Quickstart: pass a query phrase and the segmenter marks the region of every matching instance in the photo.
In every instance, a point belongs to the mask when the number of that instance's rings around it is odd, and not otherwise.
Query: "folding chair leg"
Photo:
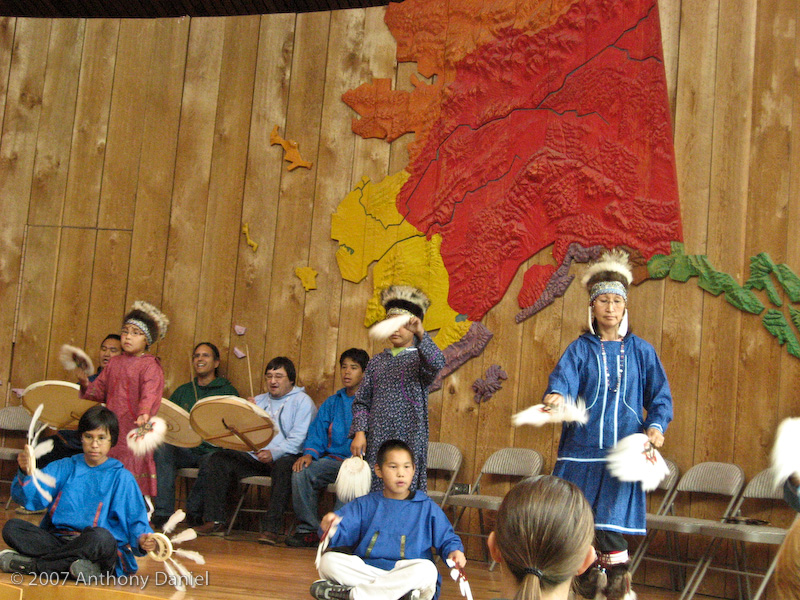
[[[635,551],[630,564],[629,571],[632,577],[633,576],[640,564],[649,545],[656,535],[656,531],[648,531]]]
[[[679,599],[680,600],[691,600],[694,596],[708,569],[712,562],[718,546],[717,539],[712,538],[705,552],[697,564],[688,581]]]
[[[457,526],[466,509],[466,507],[461,507],[461,509],[458,513],[453,523],[453,526],[454,532],[457,528]]]
[[[756,592],[755,596],[753,596],[753,600],[760,600],[761,596],[765,591],[771,577],[775,570],[777,565],[779,552],[779,547],[776,551],[774,559],[771,562],[769,567],[765,573],[764,577],[759,587]]]
[[[484,560],[485,562],[489,562],[488,547],[485,530],[484,524],[483,513],[482,509],[478,509],[479,517],[479,522],[482,540],[482,545]]]
[[[228,528],[226,532],[226,536],[230,534],[233,528],[233,526],[237,518],[244,500],[248,492],[250,486],[246,485],[243,489],[241,494],[237,505],[231,518]]]

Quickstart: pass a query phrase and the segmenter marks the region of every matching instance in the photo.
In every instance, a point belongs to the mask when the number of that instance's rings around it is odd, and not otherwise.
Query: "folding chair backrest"
[[[747,485],[742,495],[743,498],[754,499],[764,499],[783,500],[783,486],[775,484],[774,471],[771,467],[763,470],[753,477]]]
[[[680,476],[680,471],[676,464],[672,461],[665,458],[665,462],[669,470],[669,475],[660,482],[657,489],[665,491],[663,499],[656,512],[656,514],[664,514],[668,509]]]
[[[539,475],[541,471],[543,463],[543,459],[540,453],[536,450],[524,448],[503,448],[493,453],[486,461],[481,470],[481,474],[502,475],[525,477]]]
[[[739,496],[745,481],[744,471],[737,465],[731,463],[713,462],[704,462],[690,468],[679,481],[674,494],[672,500],[677,496],[677,492],[694,492],[719,495],[729,497],[730,501],[722,516],[729,516],[738,505]]]
[[[451,472],[459,470],[463,457],[459,449],[454,445],[442,442],[428,442],[427,469],[444,470]]]

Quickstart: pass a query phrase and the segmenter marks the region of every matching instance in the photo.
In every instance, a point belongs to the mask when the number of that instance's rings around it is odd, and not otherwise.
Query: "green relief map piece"
[[[762,321],[765,327],[777,340],[781,346],[785,344],[788,352],[793,356],[800,358],[800,343],[784,317],[783,313],[775,309],[770,309],[764,315]]]
[[[747,289],[752,289],[765,290],[771,303],[776,306],[782,306],[782,301],[778,292],[771,278],[771,274],[775,269],[775,265],[767,253],[763,252],[750,258],[750,276],[744,287]]]
[[[782,263],[775,266],[774,272],[779,282],[783,288],[791,302],[800,302],[800,279],[786,264]]]
[[[791,307],[789,307],[790,318],[792,322],[799,331],[800,329],[800,310],[795,309]]]

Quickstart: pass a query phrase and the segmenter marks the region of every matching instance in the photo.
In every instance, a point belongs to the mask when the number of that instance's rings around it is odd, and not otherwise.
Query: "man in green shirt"
[[[218,448],[207,442],[203,442],[200,446],[193,448],[183,448],[165,444],[156,450],[154,455],[157,474],[157,496],[155,500],[155,510],[151,521],[154,529],[161,528],[175,510],[175,480],[177,470],[183,468],[197,468]],[[227,395],[238,396],[237,390],[226,378],[217,376],[220,362],[220,354],[218,348],[210,342],[202,342],[194,348],[192,362],[196,377],[191,381],[180,386],[174,391],[169,400],[187,411],[191,410],[197,400],[212,396]]]

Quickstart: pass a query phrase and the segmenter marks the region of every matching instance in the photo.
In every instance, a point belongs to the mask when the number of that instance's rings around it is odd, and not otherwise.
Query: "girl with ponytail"
[[[516,600],[568,600],[572,580],[595,562],[595,553],[592,543],[594,535],[594,521],[591,509],[580,490],[574,484],[553,476],[524,479],[506,495],[498,512],[495,531],[491,532],[488,542],[491,557],[501,565],[503,589],[507,597]]]

